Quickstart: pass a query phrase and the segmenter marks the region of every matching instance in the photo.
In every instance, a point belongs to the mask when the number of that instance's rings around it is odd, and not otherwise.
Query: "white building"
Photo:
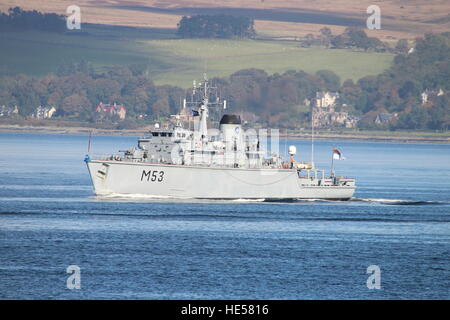
[[[335,105],[338,98],[339,98],[339,94],[336,92],[330,92],[326,91],[328,92],[317,92],[316,95],[316,107],[319,108],[334,108]]]
[[[57,110],[53,107],[45,107],[39,106],[36,110],[34,114],[31,116],[37,119],[47,119],[51,118],[56,111]]]
[[[438,90],[431,90],[427,89],[423,92],[421,94],[422,105],[424,105],[428,102],[431,97],[436,96],[436,97],[441,96],[445,93],[444,92],[441,88]]]
[[[11,107],[3,105],[1,106],[0,107],[0,117],[9,117],[15,115],[16,115],[19,113],[18,108],[17,106]]]

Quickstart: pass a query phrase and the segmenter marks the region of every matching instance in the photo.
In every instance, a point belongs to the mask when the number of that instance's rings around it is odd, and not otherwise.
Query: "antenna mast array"
[[[209,106],[217,106],[227,109],[227,100],[221,100],[218,93],[218,88],[210,85],[206,74],[205,72],[203,83],[199,82],[198,85],[195,79],[193,82],[193,87],[190,102],[185,99],[183,101],[183,108],[189,107],[193,108],[202,107],[208,109]]]

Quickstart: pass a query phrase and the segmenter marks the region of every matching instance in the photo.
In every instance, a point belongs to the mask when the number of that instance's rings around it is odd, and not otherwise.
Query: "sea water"
[[[334,162],[336,174],[357,178],[357,190],[352,201],[299,201],[281,202],[249,201],[245,199],[230,201],[202,201],[191,199],[162,199],[147,197],[94,197],[88,172],[83,160],[88,142],[87,135],[0,133],[0,299],[450,299],[450,145],[421,143],[417,144],[351,141],[315,141],[315,164],[329,172],[333,146],[342,151],[347,160]],[[136,136],[94,136],[91,147],[93,153],[115,153],[136,144]],[[310,161],[310,143],[306,141],[280,141],[280,152],[285,153],[289,145],[295,145],[298,151],[297,159]],[[69,266],[76,266],[79,289],[70,286],[74,274]],[[372,285],[375,275],[380,286]]]

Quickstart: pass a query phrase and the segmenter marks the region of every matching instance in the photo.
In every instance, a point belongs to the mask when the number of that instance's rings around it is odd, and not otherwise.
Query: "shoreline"
[[[59,134],[83,134],[88,135],[92,132],[97,135],[124,135],[139,136],[147,133],[150,129],[150,127],[146,127],[138,129],[125,129],[121,130],[115,129],[97,129],[85,127],[62,127],[40,126],[0,125],[0,132],[23,133]],[[347,133],[316,133],[314,137],[315,140],[340,140],[361,141],[384,142],[419,143],[427,143],[450,144],[450,132],[448,136],[438,136],[434,137],[430,136],[415,136],[399,135],[388,135],[368,133],[367,134],[360,130],[357,134]],[[284,134],[280,134],[280,138],[287,138],[295,140],[311,140],[311,135],[306,133]]]

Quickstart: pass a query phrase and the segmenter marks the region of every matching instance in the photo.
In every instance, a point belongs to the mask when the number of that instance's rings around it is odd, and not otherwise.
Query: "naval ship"
[[[156,124],[148,134],[138,139],[137,146],[110,155],[95,157],[88,154],[85,159],[96,195],[141,195],[166,198],[287,200],[304,199],[350,200],[356,188],[355,179],[336,176],[333,169],[328,176],[324,170],[317,169],[313,162],[307,163],[295,161],[296,150],[295,146],[289,146],[290,159],[286,160],[275,151],[278,141],[273,133],[270,137],[270,150],[268,150],[267,130],[246,130],[239,115],[222,112],[218,128],[208,128],[210,112],[214,109],[227,110],[226,101],[219,97],[217,88],[212,86],[205,75],[202,83],[195,83],[189,98],[183,100],[180,113],[174,116],[171,124],[165,127]]]

